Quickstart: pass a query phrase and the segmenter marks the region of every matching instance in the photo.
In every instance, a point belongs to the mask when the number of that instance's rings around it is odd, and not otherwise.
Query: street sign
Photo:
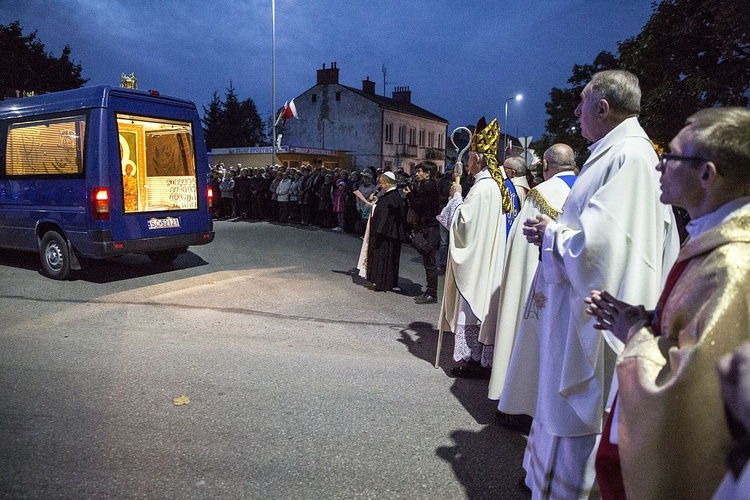
[[[523,157],[526,162],[527,166],[531,166],[534,163],[535,159],[535,155],[533,150],[525,149],[521,156]]]
[[[533,136],[528,136],[526,137],[519,137],[518,139],[520,143],[524,150],[528,149],[529,146],[533,138]]]

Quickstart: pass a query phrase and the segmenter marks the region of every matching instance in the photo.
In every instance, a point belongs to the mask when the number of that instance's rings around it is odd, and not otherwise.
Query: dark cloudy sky
[[[451,128],[476,122],[480,116],[497,117],[503,125],[505,99],[521,92],[524,100],[509,103],[508,133],[539,137],[544,130],[546,100],[552,87],[564,87],[574,64],[590,63],[601,50],[616,51],[616,43],[638,34],[652,13],[651,0],[296,0],[276,0],[276,107],[316,84],[316,70],[336,60],[342,84],[360,88],[362,80],[368,77],[376,82],[376,93],[383,94],[383,66],[387,67],[387,96],[395,86],[410,86],[412,102],[448,120]],[[140,89],[158,89],[161,93],[192,99],[200,107],[208,104],[215,90],[222,97],[231,80],[240,99],[252,98],[264,118],[272,109],[272,0],[0,0],[0,25],[18,20],[26,33],[35,31],[48,50],[58,57],[66,44],[71,47],[73,60],[81,65],[89,84],[119,85],[121,73],[136,73]]]

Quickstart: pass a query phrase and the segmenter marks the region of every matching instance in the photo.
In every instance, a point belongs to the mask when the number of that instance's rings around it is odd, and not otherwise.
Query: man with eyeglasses
[[[616,352],[623,344],[615,338],[606,343],[604,336],[594,328],[595,320],[587,315],[584,300],[595,288],[613,290],[620,299],[655,305],[665,277],[676,255],[679,245],[671,208],[659,202],[658,176],[653,167],[657,159],[652,143],[638,122],[641,94],[637,76],[625,71],[604,71],[594,75],[583,91],[576,112],[583,136],[592,142],[590,157],[583,166],[557,221],[543,214],[527,220],[523,232],[529,242],[541,247],[541,259],[537,273],[543,284],[541,291],[531,298],[538,320],[522,321],[518,328],[531,328],[538,339],[538,353],[520,371],[508,375],[507,389],[511,378],[528,381],[526,392],[515,397],[534,418],[524,458],[526,482],[534,497],[585,498],[595,493],[593,460],[603,425],[604,410],[610,390]],[[505,389],[502,398],[515,396]]]
[[[750,338],[750,110],[739,108],[712,108],[699,111],[688,119],[686,125],[670,143],[671,153],[663,154],[656,168],[661,175],[661,200],[686,209],[692,219],[687,228],[690,235],[669,275],[654,312],[616,299],[606,292],[593,291],[590,300],[590,313],[597,318],[597,328],[610,331],[626,344],[617,364],[619,391],[612,419],[608,421],[597,458],[597,477],[602,487],[629,498],[708,498],[715,492],[724,472],[724,459],[732,441],[726,425],[716,369],[718,359]]]

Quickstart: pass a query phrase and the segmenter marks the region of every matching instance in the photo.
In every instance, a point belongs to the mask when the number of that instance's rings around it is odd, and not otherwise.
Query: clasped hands
[[[551,218],[543,214],[539,214],[534,218],[529,218],[524,222],[523,233],[529,243],[533,244],[540,247],[542,243],[545,231],[547,226],[552,220]]]
[[[586,312],[590,315],[595,317],[597,321],[593,328],[600,330],[608,330],[624,343],[628,340],[628,333],[636,327],[640,328],[650,323],[653,316],[653,311],[648,311],[641,305],[633,306],[617,299],[605,291],[592,290],[590,297],[583,299],[588,305]]]

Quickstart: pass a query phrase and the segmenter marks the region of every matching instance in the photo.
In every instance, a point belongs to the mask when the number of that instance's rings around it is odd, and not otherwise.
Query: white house
[[[345,151],[352,157],[352,168],[361,169],[371,165],[388,170],[402,168],[407,172],[411,172],[414,166],[425,160],[433,162],[441,172],[444,168],[448,121],[412,103],[409,87],[397,87],[390,98],[375,94],[375,82],[368,79],[362,81],[362,89],[350,87],[339,83],[339,69],[334,61],[330,67],[317,70],[317,84],[293,99],[300,119],[291,119],[276,133],[282,133],[284,146]]]

